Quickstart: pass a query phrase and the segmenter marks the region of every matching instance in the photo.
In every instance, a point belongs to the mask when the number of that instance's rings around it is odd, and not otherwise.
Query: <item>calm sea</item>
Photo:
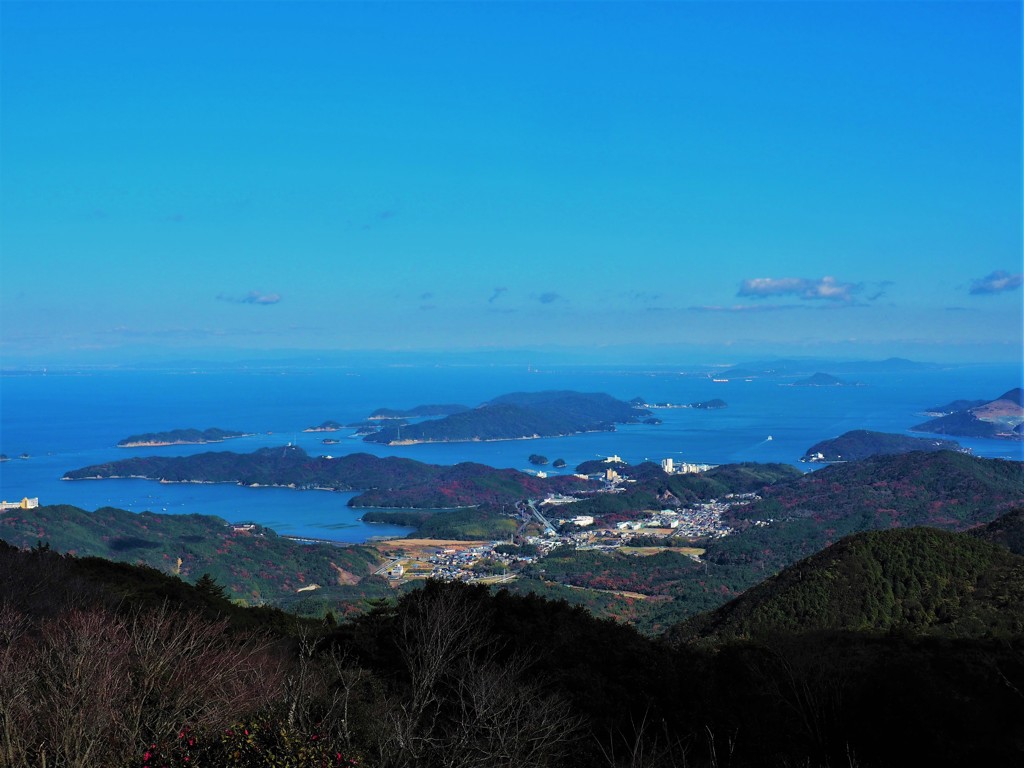
[[[989,399],[1021,384],[1021,369],[1015,366],[978,366],[899,374],[844,374],[841,378],[863,382],[861,387],[815,388],[785,386],[767,378],[719,383],[684,370],[621,368],[569,368],[541,371],[504,367],[397,367],[372,369],[134,372],[130,371],[2,375],[0,379],[0,450],[13,459],[0,465],[0,497],[7,500],[38,496],[43,504],[66,503],[90,510],[109,505],[136,511],[213,514],[234,522],[255,521],[285,534],[359,543],[373,536],[404,534],[406,529],[360,522],[360,512],[345,506],[353,494],[219,485],[177,485],[138,480],[61,482],[64,471],[135,455],[183,455],[214,450],[246,451],[292,442],[314,455],[362,452],[402,456],[439,464],[474,461],[499,467],[530,468],[526,458],[533,452],[568,461],[568,469],[585,460],[615,454],[630,462],[666,459],[714,464],[743,461],[795,463],[811,444],[855,428],[906,433],[926,408],[960,398]],[[301,430],[329,419],[344,423],[361,420],[378,407],[406,408],[423,403],[457,402],[472,406],[503,393],[547,389],[605,392],[625,400],[639,396],[650,402],[688,402],[720,398],[728,403],[726,410],[659,410],[663,425],[623,425],[615,432],[536,440],[387,447],[364,443],[341,432],[325,435]],[[259,433],[217,445],[119,449],[114,444],[133,433],[214,427]],[[1023,459],[1024,443],[961,439],[977,456]],[[324,436],[341,440],[338,445],[322,445]]]

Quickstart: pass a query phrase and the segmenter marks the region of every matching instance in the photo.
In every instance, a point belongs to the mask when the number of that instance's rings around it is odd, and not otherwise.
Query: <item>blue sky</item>
[[[1020,360],[1022,339],[1021,3],[485,3],[5,2],[2,12],[0,352],[9,362],[87,355],[96,360],[208,350],[453,350],[523,348],[733,350],[737,355],[792,354],[956,360]]]

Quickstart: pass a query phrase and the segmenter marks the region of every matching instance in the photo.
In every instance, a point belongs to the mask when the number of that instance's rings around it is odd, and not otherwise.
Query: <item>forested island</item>
[[[790,386],[811,387],[857,386],[860,384],[848,382],[829,374],[818,372],[806,378],[793,382]]]
[[[254,433],[250,433],[214,428],[204,430],[194,429],[177,429],[163,432],[145,433],[127,437],[117,443],[117,447],[127,448],[136,447],[158,447],[174,445],[218,443],[228,439],[250,436]]]
[[[701,401],[690,403],[685,407],[701,410],[715,410],[727,407],[727,404],[724,400],[717,398],[706,401]]]
[[[460,411],[441,418],[399,426],[386,426],[379,431],[364,437],[364,441],[395,445],[404,445],[431,442],[454,442],[523,439],[572,435],[590,431],[614,431],[615,424],[640,423],[653,417],[646,409],[601,393],[582,393],[570,391],[516,392],[498,397],[474,409]]]
[[[860,460],[876,455],[906,453],[917,451],[962,450],[959,444],[954,441],[913,437],[897,434],[863,430],[853,430],[838,437],[819,442],[807,449],[800,461],[815,463],[825,463]]]
[[[318,425],[306,427],[303,431],[307,433],[322,432],[331,432],[338,431],[345,428],[345,425],[333,420],[327,420]]]

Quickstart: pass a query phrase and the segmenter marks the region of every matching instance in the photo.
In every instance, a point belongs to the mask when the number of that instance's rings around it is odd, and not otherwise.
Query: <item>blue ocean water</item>
[[[443,465],[472,460],[497,467],[530,468],[526,458],[533,452],[567,461],[567,471],[584,460],[616,454],[631,462],[663,459],[715,464],[742,461],[775,461],[795,464],[811,444],[855,428],[906,433],[927,407],[962,398],[987,400],[1022,384],[1018,366],[971,366],[905,373],[843,375],[865,386],[825,388],[791,387],[776,379],[719,381],[685,370],[625,368],[564,368],[540,371],[509,367],[418,367],[365,369],[186,371],[99,371],[0,375],[0,450],[13,459],[0,465],[0,497],[9,500],[38,496],[43,504],[65,503],[92,510],[108,504],[130,510],[214,514],[233,522],[255,521],[287,534],[356,543],[374,536],[404,534],[405,528],[360,522],[360,512],[345,505],[354,494],[220,485],[164,484],[142,480],[60,481],[65,471],[134,455],[184,455],[213,450],[247,451],[292,442],[314,455],[362,452],[401,456]],[[458,402],[473,406],[505,392],[546,389],[606,392],[618,398],[683,403],[720,397],[729,404],[725,410],[658,410],[663,425],[625,425],[614,432],[525,441],[379,446],[348,437],[349,432],[305,433],[301,430],[329,419],[344,423],[361,420],[378,407],[407,408],[421,403]],[[258,433],[216,445],[118,449],[114,444],[133,433],[215,427]],[[1024,443],[961,439],[978,456],[1024,460]],[[341,440],[338,445],[322,445],[324,436]]]

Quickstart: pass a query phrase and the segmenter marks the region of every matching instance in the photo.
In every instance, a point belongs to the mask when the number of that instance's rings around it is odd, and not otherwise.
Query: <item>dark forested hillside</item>
[[[143,564],[167,574],[179,574],[191,583],[207,573],[226,588],[228,596],[254,604],[280,604],[299,594],[298,590],[316,585],[318,596],[329,594],[340,600],[344,594],[357,601],[361,595],[354,585],[369,575],[378,562],[379,553],[363,546],[337,547],[325,544],[301,544],[285,539],[260,526],[234,526],[217,517],[194,515],[163,515],[146,512],[140,514],[108,507],[89,512],[65,504],[8,512],[0,517],[0,538],[24,549],[42,542],[55,551]]]
[[[757,638],[787,633],[824,630],[863,630],[883,632],[896,629],[954,637],[1008,637],[1024,634],[1024,559],[997,545],[960,533],[920,527],[860,533],[849,537],[771,577],[715,611],[695,617],[674,630],[676,638]]]
[[[5,766],[220,767],[228,766],[498,768],[667,768],[674,766],[749,768],[850,765],[872,768],[902,765],[1014,765],[1024,746],[1024,646],[1018,636],[992,640],[928,638],[908,630],[885,635],[844,632],[788,634],[706,647],[671,647],[565,603],[435,581],[339,626],[288,621],[284,615],[234,608],[218,594],[216,581],[191,587],[171,577],[123,564],[107,574],[99,561],[70,558],[43,550],[19,551],[0,544],[0,748]]]

